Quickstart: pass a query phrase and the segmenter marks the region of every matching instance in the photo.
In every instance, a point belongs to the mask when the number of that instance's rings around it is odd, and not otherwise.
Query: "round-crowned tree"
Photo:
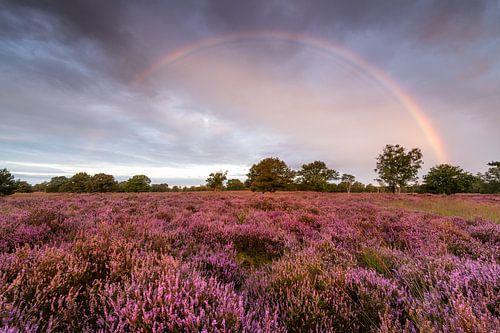
[[[277,190],[283,190],[291,183],[292,183],[296,173],[288,167],[285,162],[277,158],[267,158],[252,166],[248,174],[248,183],[252,191],[269,192],[274,192]]]

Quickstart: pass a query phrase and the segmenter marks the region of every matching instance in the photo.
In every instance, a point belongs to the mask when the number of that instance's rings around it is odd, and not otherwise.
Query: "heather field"
[[[372,194],[286,193],[217,192],[213,193],[17,195],[0,199],[0,319],[2,332],[90,331],[95,332],[315,332],[498,332],[500,325],[500,198],[493,196],[458,196],[454,197]]]

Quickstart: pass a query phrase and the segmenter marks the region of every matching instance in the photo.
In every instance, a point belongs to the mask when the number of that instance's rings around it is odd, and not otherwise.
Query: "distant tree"
[[[245,185],[241,180],[237,179],[231,179],[227,181],[227,187],[226,185],[227,190],[231,190],[235,191],[237,190],[241,190],[245,189]]]
[[[341,178],[341,182],[345,184],[346,190],[348,194],[351,192],[351,188],[353,184],[355,181],[355,176],[348,174],[343,174]]]
[[[286,163],[277,158],[267,158],[252,166],[248,174],[248,182],[252,191],[270,192],[274,192],[277,190],[285,189],[293,180],[295,173],[286,164]]]
[[[26,181],[18,180],[16,180],[16,193],[32,193],[33,191],[33,186]]]
[[[367,184],[365,188],[365,192],[374,193],[374,192],[378,192],[378,190],[377,186],[374,185],[370,183],[368,184]]]
[[[81,193],[88,192],[90,191],[91,181],[91,176],[88,174],[84,172],[79,172],[74,175],[70,178],[69,179],[68,183],[62,186],[61,190],[64,192],[68,192]]]
[[[151,187],[151,192],[169,192],[170,190],[169,185],[165,183],[160,183],[162,184],[152,184]]]
[[[324,162],[320,161],[314,161],[314,162],[302,165],[302,169],[297,172],[298,180],[301,189],[305,190],[316,191],[325,191],[327,188],[329,182],[338,178],[339,175],[337,171],[328,168]]]
[[[134,176],[126,181],[123,185],[123,190],[126,192],[149,192],[151,188],[150,185],[151,181],[147,176],[143,175],[134,175]]]
[[[483,183],[483,192],[490,193],[500,193],[500,161],[493,161],[488,163],[489,169],[485,174],[481,176]]]
[[[58,176],[51,178],[51,179],[47,184],[46,188],[46,192],[51,193],[64,192],[68,191],[69,187],[69,180],[67,177],[63,176]]]
[[[88,187],[88,192],[100,192],[100,193],[117,191],[118,184],[114,178],[114,176],[102,173],[98,173],[91,177],[90,176]]]
[[[224,184],[227,179],[227,171],[224,172],[220,171],[218,172],[212,172],[206,180],[206,186],[211,189],[215,191],[224,189]]]
[[[33,185],[33,192],[45,192],[47,187],[48,183],[47,181],[41,183]]]
[[[465,192],[470,192],[476,178],[471,174],[461,169],[460,167],[447,164],[441,164],[431,168],[428,174],[424,176],[424,181],[423,185],[426,192],[438,194],[449,194]]]
[[[405,148],[399,145],[386,145],[382,153],[377,158],[377,162],[375,170],[379,175],[380,179],[385,182],[393,193],[400,192],[402,187],[406,186],[408,182],[416,180],[418,171],[423,163],[421,150],[419,148],[415,148],[407,152],[406,152]]]
[[[365,186],[362,182],[356,181],[351,185],[351,192],[356,193],[366,192],[365,191]]]
[[[181,189],[180,190],[179,186],[175,185],[172,187],[172,192],[179,192]]]
[[[14,180],[14,176],[5,168],[0,170],[0,195],[9,195],[13,194],[16,190],[16,181]]]

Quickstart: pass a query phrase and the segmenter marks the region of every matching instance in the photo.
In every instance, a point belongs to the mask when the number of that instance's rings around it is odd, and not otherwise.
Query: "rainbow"
[[[443,142],[431,122],[417,102],[397,83],[381,70],[350,50],[342,46],[314,37],[302,34],[272,31],[258,31],[256,32],[244,32],[214,37],[207,38],[177,49],[167,54],[147,69],[137,75],[134,81],[140,83],[163,67],[171,65],[185,58],[209,48],[216,47],[225,44],[253,40],[276,40],[284,42],[291,42],[296,43],[331,54],[337,57],[362,71],[380,84],[396,98],[399,102],[412,116],[422,131],[426,139],[431,146],[439,163],[446,163],[448,159]]]

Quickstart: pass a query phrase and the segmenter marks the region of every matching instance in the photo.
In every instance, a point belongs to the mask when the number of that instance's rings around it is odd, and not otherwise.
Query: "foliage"
[[[151,187],[150,186],[151,181],[147,176],[143,175],[135,175],[122,184],[122,187],[125,192],[146,192],[150,191]]]
[[[394,196],[367,194],[351,197],[349,201],[341,194],[299,193],[277,193],[271,196],[264,196],[247,191],[197,194],[116,194],[11,196],[0,201],[0,330],[8,332],[352,332],[496,332],[500,324],[498,305],[500,225],[484,219],[447,217],[393,208],[393,202],[400,202],[402,207],[438,203],[443,208],[453,201],[470,208],[475,204],[488,205],[498,213],[500,201],[496,196],[475,195],[444,197],[409,195]]]
[[[0,195],[9,195],[14,193],[16,189],[16,183],[14,179],[14,177],[8,170],[4,168],[4,169],[0,170]]]
[[[351,188],[353,184],[355,181],[355,176],[348,174],[343,174],[341,177],[341,182],[345,185],[347,193],[349,193],[351,192]]]
[[[297,172],[298,180],[302,190],[321,191],[325,191],[327,188],[329,182],[333,180],[338,179],[338,172],[332,169],[329,169],[324,162],[320,161],[314,161],[314,162],[302,165],[302,169]]]
[[[69,180],[67,177],[63,176],[58,176],[51,178],[51,179],[47,184],[46,189],[45,187],[46,192],[51,193],[63,192],[67,192],[69,188]]]
[[[484,193],[500,193],[500,161],[493,161],[488,163],[489,169],[481,178],[483,181]]]
[[[235,190],[233,191],[241,190],[245,189],[245,185],[241,180],[237,179],[229,179],[227,182],[227,187],[226,185],[227,190]]]
[[[69,179],[68,183],[64,184],[63,187],[62,192],[70,192],[79,193],[90,192],[91,186],[91,176],[88,174],[84,172],[79,172],[74,175],[70,178]]]
[[[117,183],[114,178],[114,176],[102,173],[98,173],[91,177],[90,176],[89,183],[87,187],[89,192],[99,192],[103,193],[108,192],[113,192],[117,190]]]
[[[441,164],[431,168],[427,175],[424,176],[424,183],[423,185],[426,192],[438,194],[450,194],[462,192],[470,192],[470,191],[475,180],[475,177],[471,174],[462,170],[460,167],[447,164]]]
[[[386,145],[382,153],[377,158],[376,170],[381,180],[385,182],[393,193],[400,192],[401,188],[406,186],[408,182],[416,180],[418,171],[421,167],[422,163],[422,154],[419,148],[412,149],[407,152],[404,147],[397,145]]]
[[[151,192],[169,192],[170,190],[169,185],[165,183],[160,183],[162,184],[152,184],[151,187]]]
[[[224,189],[224,184],[227,179],[227,171],[223,172],[221,171],[217,171],[219,172],[212,172],[206,180],[206,186],[211,189],[215,191],[216,190],[220,190]]]
[[[46,188],[47,188],[49,182],[46,181],[44,182],[33,185],[33,192],[46,192]]]
[[[284,190],[293,180],[295,173],[287,166],[285,162],[277,158],[267,158],[252,166],[248,174],[248,182],[252,191],[269,192],[274,192],[277,190]]]
[[[16,180],[16,193],[32,193],[33,191],[33,186],[27,182],[25,181],[20,180]]]

